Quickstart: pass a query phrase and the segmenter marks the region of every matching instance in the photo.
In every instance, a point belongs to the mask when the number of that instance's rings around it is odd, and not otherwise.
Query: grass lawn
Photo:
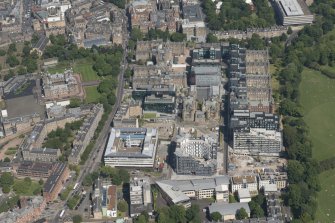
[[[101,96],[101,95],[97,90],[97,86],[86,86],[85,89],[86,94],[86,98],[85,99],[87,103],[93,103],[98,101]]]
[[[90,81],[99,80],[99,77],[95,71],[93,70],[92,63],[87,61],[77,61],[74,66],[73,69],[75,73],[77,73],[81,74],[82,80],[83,82]]]
[[[305,69],[302,73],[302,81],[300,85],[300,102],[304,109],[304,118],[310,130],[310,134],[309,134],[313,144],[313,155],[316,159],[321,160],[335,156],[335,146],[334,142],[335,138],[335,127],[334,123],[335,117],[335,79],[331,79],[323,75],[319,72],[305,68]],[[322,189],[318,196],[318,209],[316,218],[317,222],[335,222],[335,213],[328,208],[334,210],[335,204],[335,170],[331,170],[320,174],[320,180]]]
[[[156,113],[144,113],[143,116],[143,118],[148,118],[148,119],[152,118],[156,118]]]
[[[323,223],[324,222],[335,222],[335,214],[334,210],[335,204],[335,169],[321,173],[323,174],[320,174],[320,181],[322,189],[318,194],[318,209],[316,217],[317,222]]]
[[[305,69],[302,74],[302,81],[300,87],[300,102],[304,108],[304,118],[310,129],[310,136],[313,142],[313,155],[316,159],[321,160],[334,156],[335,156],[335,146],[334,142],[335,138],[335,127],[334,123],[335,117],[335,79],[330,79],[319,72],[309,69]]]
[[[33,196],[35,191],[35,193],[36,195],[36,191],[40,191],[42,187],[38,182],[33,181],[32,180],[30,184],[27,183],[22,180],[16,179],[14,182],[13,189],[17,195]]]
[[[71,67],[69,63],[65,62],[61,62],[56,65],[52,67],[50,67],[48,68],[48,72],[51,74],[60,73],[65,72],[63,71]]]

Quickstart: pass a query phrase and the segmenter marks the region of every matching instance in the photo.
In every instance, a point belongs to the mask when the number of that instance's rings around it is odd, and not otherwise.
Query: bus
[[[64,216],[65,210],[66,209],[63,209],[60,214],[59,217],[62,218]]]
[[[74,191],[78,186],[78,183],[77,182],[73,188]]]

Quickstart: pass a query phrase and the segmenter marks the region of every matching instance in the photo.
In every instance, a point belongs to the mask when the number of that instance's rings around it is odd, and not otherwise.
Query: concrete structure
[[[69,170],[66,164],[62,163],[57,163],[53,172],[49,177],[45,183],[43,189],[43,196],[46,200],[47,202],[55,200],[62,189],[64,184],[66,180],[69,176]]]
[[[26,204],[24,208],[18,209],[14,209],[11,211],[6,212],[2,212],[0,215],[0,221],[3,223],[29,223],[34,222],[39,219],[43,210],[45,209],[46,205],[46,201],[43,197],[39,196],[36,196],[31,198],[27,198]]]
[[[177,140],[177,145],[176,149],[174,153],[174,169],[177,174],[183,174],[202,175],[206,176],[216,174],[217,164],[217,151],[218,145],[216,140],[210,137],[206,136],[196,139],[187,136],[185,137],[180,137]]]
[[[151,192],[151,188],[150,183],[148,178],[144,178],[138,179],[136,178],[131,181],[129,186],[130,208],[129,213],[130,211],[130,216],[133,217],[140,215],[142,211],[146,211],[149,215],[152,215],[153,211],[153,200]]]
[[[274,103],[272,98],[271,79],[269,72],[268,51],[247,50],[234,44],[230,46],[229,57],[229,86],[230,90],[229,97],[229,130],[232,136],[231,140],[232,152],[238,154],[269,156],[279,156],[282,150],[282,135],[279,123],[279,116],[272,114],[274,111]]]
[[[175,107],[176,103],[175,101],[175,97],[167,95],[162,95],[164,96],[159,97],[152,95],[148,96],[146,96],[144,101],[143,103],[143,107],[145,111],[154,111],[162,113],[175,113]]]
[[[104,160],[105,164],[114,167],[118,166],[131,167],[153,167],[155,158],[158,141],[158,133],[156,129],[146,128],[112,128],[109,137],[106,149],[104,156]]]
[[[208,207],[209,211],[209,214],[216,212],[218,212],[222,215],[222,219],[223,221],[234,220],[236,219],[235,216],[238,211],[242,208],[244,208],[246,211],[248,215],[249,218],[250,216],[250,209],[248,203],[232,203],[226,204],[228,203],[216,202],[218,203],[213,203]]]
[[[229,178],[226,176],[217,176],[219,177],[208,178],[193,180],[165,180],[156,182],[160,189],[163,197],[167,200],[168,204],[173,205],[182,205],[186,207],[190,207],[191,203],[190,204],[191,199],[202,199],[215,197],[217,201],[228,202],[229,200]]]
[[[231,179],[231,191],[234,193],[240,189],[248,189],[251,195],[257,195],[258,193],[258,184],[257,177],[254,175],[241,175],[239,176],[233,176]]]
[[[204,22],[204,18],[200,4],[192,4],[186,5],[185,3],[182,7],[183,13],[183,18],[181,28],[182,26],[182,32],[187,35],[186,36],[188,41],[205,42],[206,42],[207,30]]]
[[[300,25],[309,24],[313,23],[314,19],[314,15],[310,12],[306,3],[304,0],[275,0],[276,10],[277,14],[280,19],[282,23],[282,25]]]

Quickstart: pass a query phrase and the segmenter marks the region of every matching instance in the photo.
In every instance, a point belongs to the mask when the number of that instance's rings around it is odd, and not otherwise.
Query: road
[[[82,166],[81,170],[76,182],[81,185],[83,180],[87,173],[91,173],[98,169],[101,163],[103,156],[104,151],[111,126],[112,121],[122,101],[123,92],[124,88],[124,73],[127,67],[127,62],[126,58],[127,54],[128,38],[127,19],[125,19],[123,26],[123,32],[125,37],[125,41],[123,45],[124,52],[121,64],[121,69],[120,73],[118,77],[118,85],[116,97],[116,102],[113,107],[112,111],[109,115],[107,120],[97,139],[95,144],[89,156],[89,158],[86,162],[84,166]],[[58,217],[58,212],[57,214],[52,222],[59,222]],[[66,205],[67,199],[64,203],[64,208]],[[71,197],[71,196],[67,198],[69,199]],[[125,17],[125,11],[124,14]]]

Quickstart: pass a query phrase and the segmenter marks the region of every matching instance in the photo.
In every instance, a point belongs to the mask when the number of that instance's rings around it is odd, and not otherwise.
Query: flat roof
[[[235,215],[236,213],[239,209],[244,208],[248,214],[249,212],[250,214],[250,209],[248,203],[245,202],[241,203],[232,203],[218,202],[216,203],[212,203],[209,207],[209,213],[218,212],[223,216],[230,215]]]
[[[295,16],[304,15],[304,13],[300,5],[297,0],[280,0],[279,2],[282,8],[287,16]]]

